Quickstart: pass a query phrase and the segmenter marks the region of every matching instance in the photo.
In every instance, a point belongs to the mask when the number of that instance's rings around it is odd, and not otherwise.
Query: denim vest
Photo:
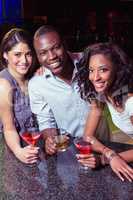
[[[13,99],[12,103],[12,107],[14,118],[14,122],[16,129],[18,133],[27,131],[32,127],[36,128],[35,129],[35,130],[39,130],[38,129],[37,123],[35,115],[31,112],[30,105],[29,96],[24,94],[20,88],[17,82],[14,78],[9,72],[7,68],[0,72],[0,78],[4,78],[4,79],[8,80],[12,87],[13,93],[12,99]],[[3,126],[1,120],[0,123],[0,132],[3,132]]]

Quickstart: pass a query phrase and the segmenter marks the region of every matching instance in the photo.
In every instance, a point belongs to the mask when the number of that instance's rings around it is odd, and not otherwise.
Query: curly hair
[[[111,43],[98,43],[88,46],[84,51],[84,55],[77,67],[78,71],[78,81],[80,88],[81,97],[85,99],[86,100],[90,100],[93,98],[98,98],[98,94],[95,89],[93,85],[89,79],[89,71],[88,67],[89,61],[91,56],[98,54],[101,54],[105,56],[112,62],[113,66],[113,80],[108,88],[108,90],[106,94],[106,99],[108,95],[112,96],[115,103],[116,104],[122,106],[123,100],[127,95],[129,93],[133,93],[133,65],[132,61],[120,47],[115,44]]]

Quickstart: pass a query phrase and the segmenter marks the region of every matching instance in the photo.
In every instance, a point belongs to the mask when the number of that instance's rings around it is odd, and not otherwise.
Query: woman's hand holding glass
[[[92,153],[90,154],[76,154],[76,156],[78,160],[78,162],[79,162],[83,165],[88,167],[89,168],[96,168],[98,163],[97,161],[97,157],[93,154]]]
[[[29,130],[21,133],[20,132],[21,139],[22,137],[23,141],[25,141],[28,145],[22,148],[18,151],[17,155],[19,155],[21,160],[26,163],[32,164],[37,162],[39,158],[39,147],[36,146],[37,143],[41,136],[41,132],[39,132],[35,127],[31,127],[26,130]]]
[[[98,162],[102,164],[102,165],[109,164],[110,164],[110,165],[112,169],[121,180],[124,181],[126,179],[131,182],[133,179],[133,168],[129,166],[127,162],[125,160],[112,150],[107,147],[106,147],[99,142],[95,137],[91,136],[92,137],[88,136],[84,139],[86,140],[92,144],[92,147],[94,151],[97,151],[102,153],[101,159],[102,160]],[[111,159],[107,156],[106,158],[106,154],[110,154],[110,156],[113,152],[113,157]],[[105,159],[105,160],[103,159],[104,157]]]
[[[31,146],[33,145],[28,145],[28,146],[17,148],[16,153],[17,154],[15,154],[18,159],[24,163],[28,164],[32,164],[37,162],[38,161],[39,147]]]
[[[79,152],[80,153],[76,155],[77,159],[78,159],[79,163],[81,163],[80,167],[79,165],[80,169],[84,169],[85,170],[90,168],[88,167],[93,167],[94,169],[95,162],[94,155],[93,157],[92,151],[91,144],[88,142],[83,139],[85,138],[80,137],[79,138],[75,138],[74,141],[74,143],[76,147]]]

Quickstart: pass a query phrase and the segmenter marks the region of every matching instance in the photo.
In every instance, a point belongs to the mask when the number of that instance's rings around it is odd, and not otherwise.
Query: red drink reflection
[[[30,145],[31,145],[35,146],[37,142],[41,135],[39,132],[29,133],[31,132],[25,132],[21,134],[21,136],[25,142],[26,142]]]

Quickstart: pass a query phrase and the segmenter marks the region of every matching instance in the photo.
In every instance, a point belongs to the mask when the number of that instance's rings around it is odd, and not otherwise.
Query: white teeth
[[[19,65],[18,67],[24,68],[28,67],[24,65]]]
[[[95,83],[95,86],[98,87],[102,87],[106,84],[104,83]]]
[[[53,68],[54,68],[58,67],[60,64],[60,62],[56,62],[49,65]]]
[[[26,66],[18,66],[18,69],[23,70],[27,70],[29,68]]]

